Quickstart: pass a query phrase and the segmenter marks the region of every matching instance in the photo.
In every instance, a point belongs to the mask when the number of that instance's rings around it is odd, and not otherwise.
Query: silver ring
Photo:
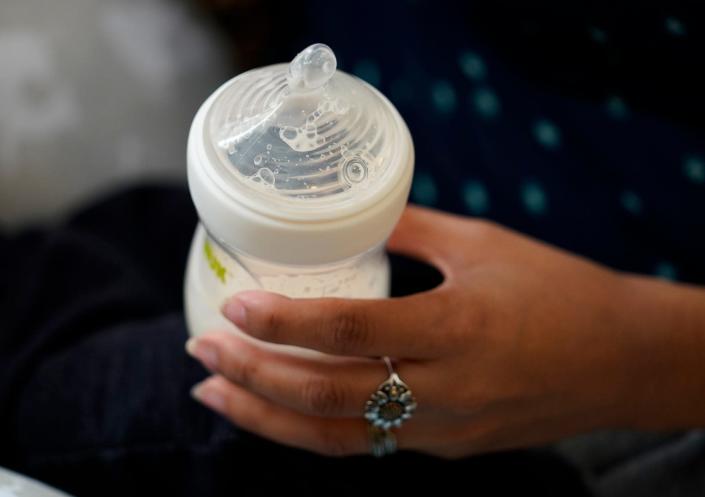
[[[392,363],[389,357],[383,357],[384,361],[387,366],[389,373],[388,379],[381,384],[366,403],[364,416],[372,426],[387,430],[393,427],[400,427],[404,421],[410,419],[417,406],[416,402],[410,389],[400,378],[393,368]]]
[[[396,437],[394,433],[389,430],[386,430],[370,425],[369,430],[371,441],[371,449],[373,457],[382,457],[386,455],[390,455],[396,452],[397,446]]]

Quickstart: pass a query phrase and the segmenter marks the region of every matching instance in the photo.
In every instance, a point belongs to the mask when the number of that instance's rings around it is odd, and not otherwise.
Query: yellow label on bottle
[[[208,238],[206,238],[204,244],[204,253],[211,269],[220,281],[225,284],[226,280],[227,271],[218,258]]]

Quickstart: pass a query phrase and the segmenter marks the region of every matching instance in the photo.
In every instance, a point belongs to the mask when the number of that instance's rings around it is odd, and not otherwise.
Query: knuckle
[[[307,381],[304,385],[302,393],[303,403],[306,410],[311,413],[321,416],[329,416],[338,414],[342,412],[344,408],[347,395],[343,387],[339,384],[329,379],[323,378],[316,378]]]
[[[245,387],[251,387],[254,385],[259,372],[259,365],[256,358],[249,358],[238,363],[234,368],[232,379],[237,383]]]
[[[276,341],[281,334],[286,322],[279,313],[272,311],[262,316],[261,325],[255,330],[259,338],[270,341]]]
[[[336,314],[331,323],[330,329],[322,330],[326,337],[327,343],[331,349],[341,353],[354,352],[364,348],[369,344],[371,336],[369,322],[367,318],[361,313],[350,310],[344,310]]]
[[[448,330],[448,337],[451,345],[466,348],[469,340],[477,341],[481,338],[488,327],[491,316],[491,306],[488,302],[488,296],[480,292],[470,291],[454,303],[455,308],[461,311],[450,315],[446,316],[447,322],[444,323],[444,329]]]

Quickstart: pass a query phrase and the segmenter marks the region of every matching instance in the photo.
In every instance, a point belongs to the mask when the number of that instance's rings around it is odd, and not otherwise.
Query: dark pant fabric
[[[86,209],[54,229],[34,230],[0,237],[0,464],[40,479],[78,496],[355,495],[406,495],[410,492],[434,495],[452,491],[476,495],[513,495],[580,496],[588,494],[577,471],[549,450],[520,451],[447,461],[405,452],[379,460],[369,457],[327,458],[273,444],[239,429],[191,400],[188,389],[207,373],[183,352],[186,333],[182,312],[183,273],[188,249],[197,219],[187,192],[184,188],[142,187],[122,192]],[[403,259],[393,259],[394,294],[409,293],[438,283],[438,273]]]

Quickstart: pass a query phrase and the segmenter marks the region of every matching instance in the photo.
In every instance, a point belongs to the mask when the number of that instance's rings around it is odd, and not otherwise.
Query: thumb
[[[453,234],[452,222],[455,217],[432,209],[409,205],[403,213],[387,244],[387,249],[392,252],[416,259],[434,266],[444,272],[448,264],[449,255],[453,245],[450,240]]]

